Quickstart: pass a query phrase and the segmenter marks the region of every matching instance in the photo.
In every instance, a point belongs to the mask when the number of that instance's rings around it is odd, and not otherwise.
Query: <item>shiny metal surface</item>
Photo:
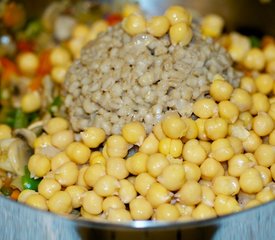
[[[7,240],[57,239],[62,240],[99,239],[110,239],[114,240],[119,239],[123,240],[150,239],[156,239],[160,240],[165,239],[173,240],[198,239],[229,240],[233,239],[250,240],[250,239],[263,240],[275,239],[275,202],[273,202],[248,210],[235,214],[215,219],[205,221],[168,223],[164,222],[137,221],[119,225],[109,223],[105,223],[86,221],[78,221],[72,220],[47,212],[43,212],[9,200],[0,196],[0,239]],[[267,33],[275,35],[275,1],[268,4],[261,5],[259,0],[222,0],[172,0],[168,1],[156,0],[139,0],[141,6],[149,13],[153,15],[162,13],[168,5],[179,3],[189,7],[194,8],[203,13],[215,12],[221,14],[226,20],[228,29],[242,29],[253,32],[257,34]],[[113,1],[105,0],[109,3]]]

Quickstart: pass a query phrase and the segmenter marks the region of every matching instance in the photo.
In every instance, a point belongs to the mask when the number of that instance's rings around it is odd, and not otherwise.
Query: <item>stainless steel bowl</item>
[[[75,220],[53,214],[49,212],[40,211],[2,197],[0,197],[0,239],[9,240],[30,240],[34,239],[61,240],[98,239],[125,239],[129,240],[144,239],[156,239],[160,240],[164,239],[175,240],[195,239],[234,240],[239,239],[244,240],[248,240],[252,239],[263,240],[275,239],[275,201],[254,208],[226,216],[208,220],[189,222],[177,222],[173,223],[167,222],[137,221],[121,224],[117,224],[87,221],[81,220]],[[248,31],[252,34],[270,34],[275,35],[275,2],[271,0],[270,3],[261,4],[259,0],[226,0],[222,1],[218,0],[172,0],[168,1],[156,0],[140,0],[141,7],[150,14],[161,14],[167,6],[174,4],[182,4],[188,7],[194,8],[203,14],[212,12],[221,14],[226,20],[228,30],[236,29],[244,31]],[[113,1],[106,0],[104,2],[112,5]]]

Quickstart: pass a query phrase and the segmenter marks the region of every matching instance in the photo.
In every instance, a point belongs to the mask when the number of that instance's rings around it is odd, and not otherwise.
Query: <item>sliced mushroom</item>
[[[0,141],[0,169],[14,173],[20,176],[24,175],[24,168],[28,163],[29,157],[31,156],[33,151],[27,143],[21,139],[17,138],[11,138],[9,139],[4,139]]]
[[[17,137],[25,141],[29,144],[29,146],[33,148],[33,144],[35,139],[36,139],[36,134],[32,131],[28,129],[24,128],[20,128],[22,129],[16,129],[14,132],[15,137]]]

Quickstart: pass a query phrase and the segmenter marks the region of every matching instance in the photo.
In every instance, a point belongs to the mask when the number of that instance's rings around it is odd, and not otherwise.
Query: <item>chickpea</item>
[[[119,187],[119,181],[114,177],[109,175],[105,175],[101,177],[100,177],[95,184],[93,188],[94,192],[98,194],[100,196],[105,197],[110,196],[116,193]]]
[[[134,3],[125,3],[127,4],[123,5],[122,11],[122,15],[124,18],[129,16],[130,15],[134,13],[139,13],[140,11],[139,5]]]
[[[260,49],[256,48],[253,48],[249,50],[243,60],[243,63],[245,67],[251,70],[261,71],[264,68],[265,64],[265,58],[263,53]]]
[[[240,83],[240,88],[244,89],[245,90],[251,94],[256,92],[256,85],[254,79],[251,77],[245,76],[241,78]]]
[[[251,200],[246,204],[245,209],[249,209],[250,208],[255,207],[261,204],[261,202],[260,201],[256,199],[253,199]]]
[[[194,206],[190,206],[182,204],[177,202],[175,205],[179,211],[181,216],[187,216],[185,217],[190,216],[191,218],[192,213],[195,208]]]
[[[87,190],[85,187],[76,185],[72,185],[74,186],[70,186],[65,189],[65,192],[68,192],[72,200],[72,207],[74,208],[78,208],[82,206],[82,200],[84,195]]]
[[[184,183],[184,184],[181,188],[175,195],[175,197],[177,197],[180,203],[187,205],[195,205],[200,203],[202,199],[202,192],[201,185],[197,182],[193,180],[192,180]]]
[[[95,187],[94,186],[99,179],[100,178],[106,175],[106,169],[104,165],[99,164],[96,164],[89,166],[84,174],[84,180],[87,185],[91,187]]]
[[[201,118],[205,119],[210,118],[216,115],[217,115],[218,111],[218,106],[213,99],[207,98],[203,98],[196,101],[193,106],[193,110],[194,114],[200,118]]]
[[[199,141],[195,139],[191,139],[186,142],[183,148],[183,156],[184,160],[194,163],[198,165],[199,165],[205,160],[207,156],[206,152],[203,147],[199,144]]]
[[[206,151],[207,155],[211,152],[211,142],[202,140],[199,140],[199,144],[202,146],[205,151]]]
[[[147,154],[140,152],[138,152],[136,153],[130,157],[126,159],[126,166],[128,171],[132,174],[137,175],[139,174],[147,171],[147,161],[149,156]]]
[[[107,160],[107,164],[106,168],[107,174],[115,177],[120,180],[126,178],[129,174],[129,173],[126,167],[126,162],[123,158],[113,157],[112,157]]]
[[[228,82],[222,79],[215,79],[211,85],[210,86],[210,94],[213,98],[215,101],[219,102],[229,100],[231,95],[233,91],[233,86]]]
[[[260,75],[255,78],[255,84],[259,92],[264,94],[267,95],[273,90],[274,81],[271,75],[264,73],[262,74],[258,74]]]
[[[212,142],[211,147],[211,151],[210,156],[220,162],[223,162],[229,160],[234,155],[234,151],[228,139],[222,138],[220,139],[218,139]]]
[[[169,165],[169,162],[165,156],[161,153],[156,153],[151,155],[150,155],[147,161],[147,170],[150,175],[154,177],[155,177],[159,176],[164,168]]]
[[[70,161],[71,162],[67,162],[62,165],[54,172],[54,176],[57,181],[63,186],[70,186],[75,184],[78,178],[78,168],[76,164],[75,163]]]
[[[31,173],[33,176],[42,177],[46,175],[50,170],[51,165],[50,164],[50,160],[46,157],[42,155],[38,154],[35,154],[31,156],[28,163],[28,168]]]
[[[198,128],[196,123],[193,119],[189,118],[183,118],[183,120],[186,126],[187,126],[187,130],[185,135],[184,138],[188,140],[197,138],[198,134]]]
[[[232,196],[237,195],[240,189],[239,183],[237,178],[230,176],[217,176],[213,181],[213,190],[216,195],[221,195],[219,194],[230,196]]]
[[[187,181],[190,180],[199,181],[199,180],[201,176],[201,172],[200,167],[196,164],[188,161],[184,161],[182,164],[182,166],[184,170],[185,174],[185,178]]]
[[[105,19],[104,21],[103,19],[101,20],[96,20],[92,25],[89,32],[88,33],[85,40],[86,40],[86,42],[96,39],[98,35],[102,32],[108,31],[107,30],[109,25],[108,24]],[[85,45],[85,42],[84,43]],[[81,51],[81,48],[80,49]]]
[[[249,160],[249,158],[244,154],[236,154],[238,155],[234,155],[231,159],[228,160],[228,172],[230,176],[236,177],[240,177],[240,176],[246,169],[250,168],[255,165],[255,163]]]
[[[262,144],[262,140],[254,131],[250,131],[249,134],[249,135],[242,144],[243,144],[243,147],[246,152],[255,152],[256,149]]]
[[[191,41],[193,36],[193,33],[191,27],[187,24],[183,22],[178,22],[180,23],[176,23],[170,27],[169,34],[171,42],[173,45],[180,44],[183,46],[184,46],[188,45]]]
[[[270,74],[274,74],[275,72],[275,60],[270,60],[272,61],[268,61],[266,65],[266,72]],[[274,92],[274,87],[273,89],[273,94]]]
[[[0,124],[0,140],[10,138],[12,137],[12,130],[8,125],[4,124]]]
[[[221,34],[224,26],[224,22],[223,18],[218,15],[214,14],[209,14],[203,18],[201,25],[202,34],[206,36],[213,37],[219,37]]]
[[[255,118],[254,116],[253,123],[253,129],[257,135],[261,136],[266,136],[270,134],[274,128],[274,124],[273,120],[270,116],[270,115],[264,112],[260,112]]]
[[[272,178],[270,169],[266,167],[258,165],[257,165],[253,167],[255,168],[255,169],[259,171],[262,181],[264,186],[268,185],[271,181],[272,183]]]
[[[71,57],[69,53],[65,48],[61,47],[57,47],[53,49],[50,54],[50,61],[53,66],[67,66],[71,61]]]
[[[59,117],[54,117],[56,118],[51,118],[46,124],[44,127],[44,130],[49,134],[53,134],[59,131],[68,129],[69,125],[68,121],[66,119]]]
[[[161,122],[158,123],[153,126],[153,132],[156,137],[159,141],[166,137],[162,129]]]
[[[34,194],[38,194],[36,191],[28,189],[26,189],[22,191],[21,192],[18,197],[18,201],[17,199],[18,202],[25,203],[28,197]]]
[[[192,217],[195,219],[204,219],[213,218],[217,216],[216,212],[213,207],[211,207],[203,203],[201,203],[193,210],[192,215]]]
[[[182,185],[185,181],[185,172],[183,167],[181,166],[183,165],[175,164],[171,164],[163,169],[162,173],[158,176],[157,180],[167,189],[170,191],[175,191],[180,189]]]
[[[263,182],[261,178],[261,176],[258,170],[254,168],[249,168],[245,170],[244,171],[240,176],[239,182],[241,190],[246,193],[253,194],[251,193],[256,193],[262,190],[263,186]]]
[[[17,64],[20,71],[25,75],[29,76],[33,76],[36,72],[39,66],[39,59],[37,55],[35,53],[31,52],[22,52],[18,55],[17,60]]]
[[[179,157],[182,153],[183,144],[181,140],[179,139],[172,139],[168,138],[164,137],[166,138],[161,139],[158,146],[159,152],[167,156],[167,155],[171,156],[175,158]]]
[[[132,220],[131,215],[128,210],[122,208],[116,209],[111,208],[108,210],[107,219],[108,220],[114,222],[123,222]]]
[[[70,193],[68,193],[64,191],[58,191],[54,193],[48,201],[47,204],[50,211],[59,214],[69,214],[72,210],[72,200],[69,194]]]
[[[270,61],[275,60],[275,47],[274,43],[272,43],[267,45],[266,45],[263,50],[264,55],[267,61]]]
[[[228,128],[228,135],[231,136],[238,138],[242,141],[244,141],[248,138],[250,134],[248,130],[245,128],[244,123],[240,120],[238,120],[234,123],[229,125]]]
[[[74,138],[73,131],[71,130],[61,130],[51,135],[51,139],[52,145],[56,147],[61,150],[64,150],[67,146],[73,142]]]
[[[55,155],[55,156],[51,158],[51,170],[54,171],[59,168],[59,167],[65,163],[70,161],[70,159],[66,154],[65,152],[61,152]]]
[[[48,199],[53,196],[54,193],[61,190],[61,186],[59,182],[58,182],[54,179],[47,178],[43,178],[39,184],[38,186],[38,190],[39,194],[41,194],[44,198]]]
[[[91,128],[88,128],[84,131],[80,133],[80,134],[85,145],[90,148],[96,148],[105,141],[106,135],[104,130],[100,128],[93,127],[89,127]]]
[[[159,183],[155,182],[156,183],[153,183],[147,192],[145,197],[151,204],[153,208],[157,208],[160,205],[164,203],[168,203],[171,199],[172,195],[166,188]]]
[[[215,200],[214,203],[214,208],[218,216],[219,216],[236,212],[240,211],[241,209],[237,201],[234,197],[230,196],[222,195],[218,195]]]
[[[139,149],[140,152],[147,154],[152,154],[158,152],[158,148],[159,142],[158,140],[153,133],[150,133],[147,138],[145,138],[144,142],[142,144]]]
[[[89,219],[87,220],[97,221],[101,221],[105,220],[105,215],[103,214],[96,214],[96,215],[88,213],[87,210],[86,212],[82,206],[80,209],[80,219],[84,218],[85,220]]]
[[[176,139],[180,138],[184,136],[187,130],[187,127],[185,123],[182,118],[178,117],[180,116],[176,114],[172,114],[167,116],[161,122],[162,129],[164,133],[167,137],[172,139]]]
[[[152,185],[152,184],[156,182],[156,179],[147,173],[140,173],[136,178],[134,184],[136,191],[143,196],[147,196],[146,195],[148,191]]]
[[[242,112],[239,116],[239,118],[243,123],[246,129],[251,130],[252,127],[253,117],[250,112]]]
[[[122,202],[126,204],[130,203],[137,195],[137,190],[138,188],[135,189],[134,185],[130,181],[126,179],[123,179],[119,181],[120,186],[118,194]]]
[[[119,197],[115,196],[109,196],[104,199],[102,204],[102,208],[104,212],[108,211],[111,208],[116,209],[120,209],[120,208],[124,209],[126,208],[124,204]]]
[[[41,105],[41,101],[40,94],[39,95],[38,91],[33,91],[28,93],[27,93],[22,97],[21,102],[21,107],[23,112],[27,113],[31,113],[36,111],[40,109]]]
[[[90,157],[91,151],[86,145],[80,142],[71,142],[66,148],[66,153],[72,161],[78,164],[84,164],[88,161]]]
[[[38,194],[32,194],[26,199],[25,204],[26,204],[32,207],[40,209],[46,211],[48,210],[48,206],[47,205],[46,200],[42,195]]]
[[[104,155],[100,153],[99,155],[92,157],[92,153],[90,158],[89,161],[90,165],[96,164],[100,164],[106,166],[106,160],[104,156],[102,156]]]
[[[103,210],[103,198],[97,194],[93,191],[88,191],[84,193],[82,203],[83,209],[89,213],[90,214],[96,215],[101,213]]]
[[[156,210],[155,215],[155,219],[158,220],[173,221],[177,220],[180,216],[180,213],[176,206],[166,203],[162,203],[164,204],[159,205]]]
[[[275,147],[271,145],[265,144],[261,144],[256,150],[254,154],[255,157],[259,165],[263,166],[268,167],[272,166],[273,163],[275,163]]]
[[[53,81],[54,82],[58,84],[62,84],[65,80],[65,78],[67,70],[67,65],[66,67],[62,66],[54,66],[51,70],[51,74],[50,72],[51,78]]]
[[[182,6],[174,5],[172,6],[171,6],[166,10],[164,14],[168,19],[171,25],[173,25],[177,23],[183,22],[189,24],[191,24],[192,19],[192,15],[184,8]]]
[[[256,194],[256,200],[260,201],[261,203],[265,203],[271,201],[275,199],[275,196],[271,189],[268,187],[265,188]]]
[[[142,15],[135,13],[136,14],[132,14],[125,18],[124,19],[122,23],[122,27],[126,33],[127,33],[132,36],[143,33],[147,32],[146,31],[146,21],[144,17]]]
[[[161,37],[167,33],[169,29],[170,25],[168,18],[165,16],[153,16],[147,23],[147,32],[156,37]]]
[[[146,220],[150,219],[153,214],[153,209],[150,203],[146,198],[142,197],[137,197],[130,202],[129,206],[131,215],[134,220]]]
[[[231,136],[227,137],[228,141],[229,139],[230,145],[231,145],[233,149],[235,154],[240,154],[244,152],[243,145],[242,147],[242,142],[239,138]]]
[[[109,137],[108,138],[105,145],[107,147],[106,149],[108,156],[113,157],[119,157],[124,158],[128,153],[128,144],[124,138],[120,135],[113,135]]]
[[[221,163],[218,161],[212,158],[208,158],[200,165],[201,175],[202,179],[208,180],[212,180],[215,176],[216,177],[224,175],[224,169]]]
[[[269,100],[267,96],[261,93],[257,92],[252,95],[252,105],[250,111],[251,114],[254,115],[258,114],[260,112],[268,112],[270,108],[270,105]]]
[[[127,142],[140,146],[143,142],[146,136],[146,132],[144,127],[142,123],[138,122],[130,122],[132,123],[125,124],[122,129],[122,135]]]
[[[198,130],[198,139],[205,141],[208,141],[209,139],[206,134],[205,127],[205,125],[206,119],[199,118],[195,120]]]
[[[207,137],[211,139],[211,140],[215,140],[220,138],[224,138],[227,135],[228,131],[228,125],[226,121],[222,118],[210,118],[205,121],[205,130]]]
[[[231,102],[237,106],[240,112],[248,111],[251,108],[252,104],[252,98],[248,92],[243,89],[239,88],[235,88],[232,93],[230,100]]]
[[[85,176],[85,174],[89,166],[90,165],[82,165],[79,169],[78,179],[77,180],[76,185],[82,186],[88,189],[91,187],[89,186],[88,186],[84,178]]]
[[[226,100],[227,101],[222,101],[218,104],[218,108],[219,116],[224,119],[230,123],[235,123],[238,118],[239,114],[239,110],[237,106],[231,102]]]
[[[216,196],[211,187],[205,186],[201,186],[202,192],[202,199],[201,203],[202,203],[210,207],[213,207],[214,205],[214,201]]]

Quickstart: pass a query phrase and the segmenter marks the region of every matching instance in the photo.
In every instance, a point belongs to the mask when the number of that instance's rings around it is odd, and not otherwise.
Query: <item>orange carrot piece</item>
[[[40,87],[41,89],[43,76],[41,75],[37,75],[39,76],[34,77],[31,82],[29,86],[30,90],[34,91],[39,89]]]
[[[21,192],[17,189],[15,189],[10,196],[12,198],[10,199],[17,200],[20,193]]]

